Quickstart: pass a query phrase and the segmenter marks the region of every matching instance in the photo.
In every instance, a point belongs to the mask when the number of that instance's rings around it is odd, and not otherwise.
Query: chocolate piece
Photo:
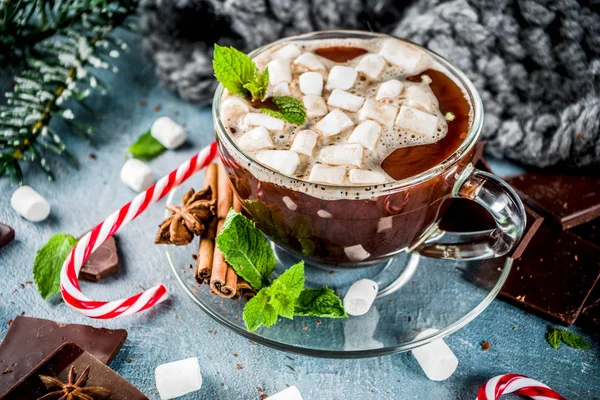
[[[589,176],[580,176],[556,174],[526,174],[513,177],[507,181],[517,190],[524,201],[541,213],[550,217],[562,226],[564,230],[586,223],[600,216],[600,178]]]
[[[0,397],[62,344],[68,341],[76,343],[104,363],[108,364],[116,355],[127,337],[127,331],[122,329],[112,330],[92,327],[87,325],[65,324],[43,319],[17,316],[12,323],[3,341],[0,345],[0,371],[11,371],[2,375],[0,381]]]
[[[4,224],[0,223],[0,248],[1,248],[7,245],[14,240],[15,234],[14,230],[9,226]]]
[[[513,260],[512,270],[500,292],[500,296],[521,307],[541,314],[548,319],[567,325],[574,323],[600,275],[600,248],[567,231],[557,231],[548,224],[543,223],[531,240],[521,258]],[[494,283],[497,276],[493,273],[506,262],[504,258],[484,261],[475,275],[475,282],[488,286]]]
[[[577,324],[582,326],[587,327],[593,332],[600,332],[600,277],[593,290],[590,294],[577,321]]]
[[[61,346],[34,369],[5,396],[0,399],[13,400],[26,400],[37,399],[47,394],[62,390],[60,386],[47,387],[39,376],[53,377],[64,383],[69,382],[69,372],[73,369],[76,381],[89,366],[89,373],[86,382],[82,382],[77,386],[90,388],[95,387],[103,388],[109,392],[112,399],[127,400],[148,400],[145,395],[117,373],[102,363],[92,355],[73,343],[66,343]],[[104,398],[91,396],[88,398]]]
[[[591,242],[600,247],[600,217],[587,223],[583,224],[569,230],[584,239]]]
[[[82,267],[80,271],[79,278],[87,281],[98,282],[105,278],[114,275],[119,272],[119,261],[116,243],[114,237],[111,237],[94,251]]]
[[[529,207],[525,206],[526,216],[527,220],[526,225],[522,238],[512,251],[508,255],[513,258],[519,258],[521,257],[542,224],[544,220],[544,218],[538,214]]]

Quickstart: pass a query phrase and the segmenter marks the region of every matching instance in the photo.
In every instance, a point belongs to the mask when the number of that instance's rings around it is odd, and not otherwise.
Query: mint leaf
[[[347,318],[348,316],[343,306],[341,299],[337,296],[333,290],[326,287],[319,289],[307,289],[303,290],[296,302],[295,307],[295,315],[304,316],[320,317],[339,318]]]
[[[250,92],[254,100],[261,100],[265,98],[268,86],[268,81],[269,77],[268,70],[267,68],[263,73],[256,73],[252,81],[245,84],[242,86]]]
[[[299,297],[304,288],[305,279],[304,270],[304,262],[302,261],[287,269],[284,273],[274,280],[270,286],[266,290],[267,294],[274,296],[282,293],[291,298],[296,299]]]
[[[547,335],[547,340],[550,345],[555,349],[558,349],[560,345],[561,339],[561,330],[559,330],[553,327],[550,327],[550,329]]]
[[[161,143],[152,136],[150,130],[142,134],[128,149],[128,153],[132,155],[135,159],[136,158],[144,160],[149,160],[157,156],[161,153],[166,149]]]
[[[245,85],[252,85],[254,92],[258,89],[256,74],[257,76],[257,69],[253,60],[247,55],[232,47],[225,47],[214,44],[213,63],[214,74],[218,81],[233,95],[247,95],[250,90],[245,87]]]
[[[564,330],[560,330],[562,342],[575,349],[587,349],[591,348],[590,344],[586,340],[580,336],[572,332],[569,332]]]
[[[232,265],[237,274],[244,279],[249,282],[254,289],[258,290],[263,287],[263,283],[270,276],[276,265],[276,260],[268,241],[259,229],[255,227],[254,223],[241,214],[231,209],[227,216],[222,229],[216,240],[219,249],[223,254],[227,262]]]
[[[33,267],[34,280],[37,286],[39,292],[44,300],[51,296],[60,292],[60,274],[62,266],[71,250],[77,243],[77,239],[70,235],[64,233],[60,233],[52,236],[45,245],[40,248],[37,252]]]
[[[278,110],[274,110],[266,108],[261,108],[260,111],[267,114],[286,121],[293,124],[300,125],[304,124],[306,117],[306,111],[301,101],[293,97],[287,96],[280,97],[274,97],[272,100],[274,104],[278,107]]]
[[[286,294],[280,293],[275,295],[269,300],[269,304],[273,306],[278,315],[288,319],[293,319],[294,314],[295,304],[294,299]]]
[[[243,312],[243,316],[247,329],[251,332],[256,330],[262,325],[268,327],[274,325],[277,321],[277,313],[272,305],[268,304],[269,298],[262,289],[257,295],[250,299],[246,305]]]

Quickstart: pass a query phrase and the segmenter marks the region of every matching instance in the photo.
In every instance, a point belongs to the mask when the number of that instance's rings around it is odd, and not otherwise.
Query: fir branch
[[[117,57],[120,51],[125,49],[125,43],[108,36],[114,28],[122,24],[135,10],[135,3],[125,0],[52,1],[20,0],[26,3],[33,3],[17,12],[5,8],[9,0],[0,0],[0,20],[11,12],[24,22],[37,18],[42,27],[46,25],[55,27],[50,37],[35,44],[26,52],[26,68],[15,79],[14,88],[5,94],[6,106],[0,106],[0,176],[10,175],[12,182],[22,183],[21,163],[25,161],[37,163],[52,181],[53,175],[45,155],[47,151],[62,155],[74,163],[74,157],[69,154],[59,134],[49,127],[51,119],[60,118],[70,126],[74,132],[88,140],[94,132],[92,128],[76,120],[72,110],[64,107],[66,100],[72,99],[81,103],[93,90],[104,94],[106,86],[90,71],[90,67],[116,71],[109,59]],[[65,16],[55,13],[58,6],[67,4],[70,8],[69,19],[75,15],[77,19],[64,24]],[[36,8],[38,3],[51,3],[46,7]],[[78,6],[82,12],[73,12]]]

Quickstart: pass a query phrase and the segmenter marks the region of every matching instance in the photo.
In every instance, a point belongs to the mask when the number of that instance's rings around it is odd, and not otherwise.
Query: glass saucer
[[[378,296],[369,312],[359,317],[351,316],[347,319],[336,319],[305,317],[295,317],[293,321],[281,317],[275,326],[268,328],[261,327],[255,332],[247,332],[242,316],[244,300],[229,300],[210,293],[209,284],[198,285],[189,266],[193,261],[191,257],[198,249],[198,237],[193,242],[186,246],[166,246],[167,259],[175,276],[188,297],[212,318],[244,337],[279,350],[318,357],[335,358],[358,358],[373,357],[407,351],[448,335],[465,326],[483,311],[496,296],[508,276],[512,262],[510,257],[502,268],[480,261],[461,261],[432,259],[413,254],[403,253],[382,264],[358,270],[325,270],[306,266],[306,287],[321,287],[325,285],[334,289],[342,299],[350,285],[358,279],[369,278],[380,284]],[[296,261],[293,256],[273,245],[278,260],[276,273],[280,274]],[[169,194],[167,205],[174,199],[177,204],[183,193],[183,189],[175,189]],[[438,330],[431,335],[414,340],[418,333],[430,327]]]

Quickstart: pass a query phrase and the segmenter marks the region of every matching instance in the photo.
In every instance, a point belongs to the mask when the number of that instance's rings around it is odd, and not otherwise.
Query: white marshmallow
[[[307,117],[311,118],[312,117],[316,117],[326,115],[328,111],[328,109],[324,99],[320,96],[312,95],[302,96],[302,101],[304,106],[306,110]]]
[[[155,378],[156,384],[161,400],[171,399],[182,396],[188,393],[200,390],[202,385],[202,379],[198,359],[194,357],[160,365],[155,370]]]
[[[327,137],[339,134],[342,131],[354,125],[351,119],[343,112],[339,110],[333,110],[317,123],[315,124],[315,128],[322,134]]]
[[[381,233],[382,232],[391,229],[393,226],[393,216],[390,216],[386,217],[382,217],[378,222],[378,226],[377,233]]]
[[[353,68],[345,66],[340,66],[336,65],[330,71],[327,80],[326,89],[330,90],[335,89],[339,89],[348,90],[353,86],[355,81],[357,77],[357,71]]]
[[[28,186],[24,185],[16,189],[11,196],[11,207],[22,217],[32,222],[40,222],[46,219],[50,213],[51,207],[47,200],[32,188]]]
[[[382,125],[389,128],[393,126],[396,116],[398,112],[398,108],[393,105],[385,103],[380,103],[375,100],[371,99],[367,99],[364,104],[359,114],[359,119],[362,120],[368,119],[373,120],[378,122]]]
[[[300,392],[297,388],[296,386],[291,386],[279,392],[274,395],[267,398],[266,400],[303,400],[302,396]]]
[[[458,365],[458,359],[452,351],[441,338],[432,342],[412,350],[413,355],[424,372],[429,379],[435,381],[442,381],[448,379],[454,372]],[[427,329],[416,335],[415,340],[429,336],[438,331],[437,329]]]
[[[322,218],[332,218],[333,216],[330,212],[321,209],[317,211],[317,215]],[[333,168],[341,168],[339,167],[330,167]]]
[[[395,79],[393,79],[382,83],[379,88],[376,95],[376,100],[387,99],[394,99],[399,96],[403,89],[403,83]]]
[[[155,182],[155,178],[154,174],[149,166],[140,160],[132,158],[126,161],[120,172],[120,178],[123,183],[132,189],[137,192],[142,192]]]
[[[283,203],[284,202],[288,209],[292,210],[290,211],[294,211],[296,210],[298,206],[297,205],[290,197],[286,196],[285,195],[282,199]]]
[[[297,46],[293,44],[289,44],[274,52],[272,55],[272,60],[281,59],[292,59],[298,57],[301,53],[301,52]]]
[[[377,122],[370,120],[366,120],[358,125],[353,131],[352,133],[348,138],[348,143],[356,143],[361,145],[367,149],[374,150],[376,146],[381,133],[381,126]]]
[[[323,163],[333,165],[354,165],[359,167],[362,165],[363,157],[363,147],[358,144],[342,144],[340,145],[333,145],[322,148],[319,155],[319,158]]]
[[[347,313],[354,316],[362,315],[367,313],[371,307],[378,293],[378,286],[377,282],[367,279],[362,279],[353,283],[344,297],[343,301],[343,305]],[[351,260],[352,261],[360,261],[368,257],[370,254],[365,252],[361,245],[356,245],[343,249]],[[357,248],[360,247],[359,251],[360,257],[356,257],[354,248]],[[347,249],[353,249],[350,252],[352,256],[348,255]],[[366,257],[363,257],[364,253],[366,253]]]
[[[385,183],[387,180],[384,174],[376,171],[372,171],[356,169],[352,169],[349,173],[349,178],[352,183],[357,184],[376,184]]]
[[[357,96],[343,90],[339,89],[334,89],[328,99],[327,104],[330,106],[339,108],[353,112],[358,111],[364,102],[365,100],[363,97]]]
[[[168,149],[173,149],[178,147],[183,144],[186,138],[185,129],[170,118],[165,116],[166,117],[161,117],[155,120],[151,127],[151,135],[165,147]]]
[[[418,86],[415,85],[407,87],[407,88],[404,94],[403,104],[415,108],[420,109],[427,112],[432,113],[435,107],[437,109],[437,105],[434,106],[433,100],[431,96],[422,88]]]
[[[415,48],[411,45],[404,43],[402,43],[395,39],[390,39],[385,41],[379,53],[384,59],[390,63],[400,67],[405,71],[402,71],[409,74],[418,72],[417,68],[420,62],[422,55],[422,50]]]
[[[281,82],[273,87],[272,94],[276,97],[286,96],[290,96],[291,91],[290,93],[289,84],[286,82]]]
[[[373,80],[378,79],[384,69],[385,65],[385,60],[380,56],[376,54],[367,54],[361,58],[356,68],[358,71],[363,73]]]
[[[420,135],[426,136],[430,138],[433,137],[436,132],[438,123],[438,118],[435,116],[408,106],[401,106],[398,116],[395,123],[399,127]]]
[[[248,126],[262,126],[271,131],[282,131],[285,124],[283,120],[274,117],[266,114],[260,113],[248,113],[245,117],[245,124]]]
[[[306,95],[316,95],[320,96],[322,92],[323,86],[323,78],[320,73],[314,72],[306,72],[301,74],[299,78],[299,87],[301,92]]]
[[[319,138],[319,134],[313,131],[309,130],[303,130],[296,133],[290,150],[304,155],[311,156]]]
[[[263,150],[256,153],[256,159],[260,162],[288,176],[292,176],[300,163],[299,155],[295,152],[286,150]]]
[[[242,150],[247,151],[254,151],[264,149],[270,149],[275,147],[271,137],[267,129],[262,126],[259,126],[249,131],[243,135],[238,139],[237,143]]]
[[[282,82],[291,82],[292,78],[289,59],[284,58],[271,61],[267,65],[269,77],[269,81],[270,85],[274,86]]]
[[[345,177],[346,173],[346,168],[342,167],[333,167],[320,164],[315,164],[312,168],[310,176],[308,181],[330,184],[338,185],[342,183]]]
[[[312,53],[307,52],[302,54],[297,58],[295,59],[294,64],[302,66],[308,69],[313,71],[322,70],[326,69],[325,65],[322,63],[316,55]]]
[[[249,112],[249,107],[247,102],[236,96],[228,96],[221,104],[220,112],[222,118],[227,119],[232,117],[236,115],[241,115],[245,114]]]

